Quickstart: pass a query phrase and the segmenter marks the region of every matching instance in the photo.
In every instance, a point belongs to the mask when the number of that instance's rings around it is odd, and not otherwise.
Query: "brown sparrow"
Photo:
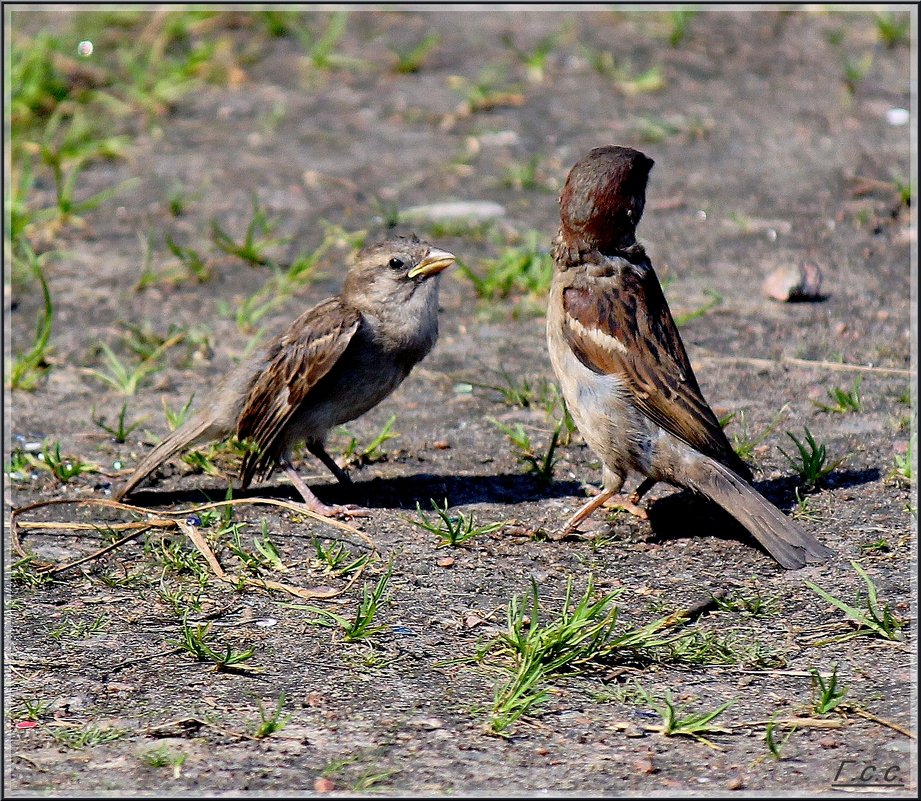
[[[438,337],[438,290],[440,273],[456,261],[453,255],[414,238],[399,237],[366,248],[347,272],[341,294],[324,300],[298,317],[290,326],[230,372],[221,381],[199,412],[164,440],[138,466],[130,478],[115,491],[115,498],[120,500],[169,457],[193,443],[224,438],[232,434],[254,446],[243,459],[240,475],[242,489],[255,478],[265,478],[280,464],[310,510],[328,516],[356,513],[355,507],[328,506],[319,501],[290,463],[292,448],[302,442],[344,485],[352,482],[323,447],[328,430],[366,413],[396,389],[417,363],[431,351]]]
[[[604,491],[584,505],[565,525],[568,533],[602,504],[617,505],[645,518],[647,513],[636,504],[656,482],[662,481],[697,492],[713,500],[742,523],[777,562],[788,570],[803,567],[807,561],[825,560],[833,553],[773,506],[750,485],[752,472],[734,451],[701,392],[657,277],[642,245],[636,241],[635,230],[644,209],[646,182],[654,162],[636,149],[611,146],[594,149],[571,169],[560,199],[561,228],[553,247],[555,267],[548,307],[547,336],[552,365],[573,418],[589,446],[602,459]],[[645,478],[629,499],[611,504],[632,469]]]

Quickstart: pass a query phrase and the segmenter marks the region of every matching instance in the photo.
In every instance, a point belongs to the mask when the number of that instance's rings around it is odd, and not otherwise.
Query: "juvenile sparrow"
[[[326,516],[357,514],[356,507],[329,506],[319,501],[290,463],[292,448],[301,443],[328,468],[343,485],[352,483],[325,449],[324,440],[330,428],[357,418],[378,404],[400,385],[415,365],[431,351],[438,337],[438,293],[440,273],[455,261],[454,255],[414,238],[399,237],[366,248],[347,272],[341,294],[327,299],[301,314],[291,325],[223,378],[198,413],[164,440],[139,465],[131,477],[115,491],[115,498],[120,500],[169,457],[193,443],[224,438],[232,434],[255,445],[243,459],[240,475],[242,489],[255,478],[264,479],[280,464],[310,510]]]
[[[752,472],[735,453],[701,391],[653,267],[634,233],[644,208],[646,185],[653,161],[640,152],[626,147],[607,146],[594,149],[571,169],[560,199],[561,228],[553,246],[555,269],[549,297],[547,336],[552,365],[573,418],[589,446],[602,459],[604,491],[584,505],[565,525],[568,533],[602,504],[619,506],[647,518],[638,501],[656,482],[662,481],[703,494],[739,520],[780,565],[791,570],[829,557],[834,553],[781,513],[751,486]],[[613,503],[631,469],[645,478],[630,498]]]

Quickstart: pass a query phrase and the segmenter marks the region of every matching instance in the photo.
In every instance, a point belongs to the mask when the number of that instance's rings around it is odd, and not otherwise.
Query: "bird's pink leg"
[[[586,503],[568,520],[561,532],[561,536],[566,536],[574,531],[580,523],[611,498],[617,494],[612,490],[606,490],[601,492]]]
[[[567,522],[561,533],[562,537],[572,533],[578,525],[600,507],[622,509],[642,520],[648,520],[648,513],[644,508],[638,505],[639,500],[647,493],[656,482],[647,478],[638,487],[627,499],[618,497],[619,490],[604,490],[584,504]]]
[[[282,465],[290,480],[300,494],[309,510],[324,517],[370,517],[369,511],[363,508],[350,505],[327,505],[320,501],[310,489],[290,463],[285,462]]]

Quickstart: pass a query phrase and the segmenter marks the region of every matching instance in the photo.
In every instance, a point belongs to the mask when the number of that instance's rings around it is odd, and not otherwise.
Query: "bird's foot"
[[[619,496],[612,490],[603,490],[585,504],[570,518],[562,529],[555,535],[553,539],[561,539],[572,534],[584,520],[600,507],[623,509],[628,512],[643,520],[648,520],[648,513],[644,508],[633,502],[632,498],[623,498]]]
[[[318,499],[290,464],[285,464],[284,467],[292,483],[301,496],[305,507],[315,514],[330,518],[345,518],[370,517],[370,511],[362,507],[351,505],[327,505]]]
[[[648,521],[648,513],[645,508],[637,504],[634,497],[635,493],[626,499],[616,497],[612,498],[603,504],[604,508],[609,509],[620,509],[644,521]]]

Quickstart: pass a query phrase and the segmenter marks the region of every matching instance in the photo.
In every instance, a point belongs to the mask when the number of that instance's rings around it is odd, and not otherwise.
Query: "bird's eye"
[[[404,262],[400,258],[394,257],[389,260],[389,267],[396,270],[404,268]]]

